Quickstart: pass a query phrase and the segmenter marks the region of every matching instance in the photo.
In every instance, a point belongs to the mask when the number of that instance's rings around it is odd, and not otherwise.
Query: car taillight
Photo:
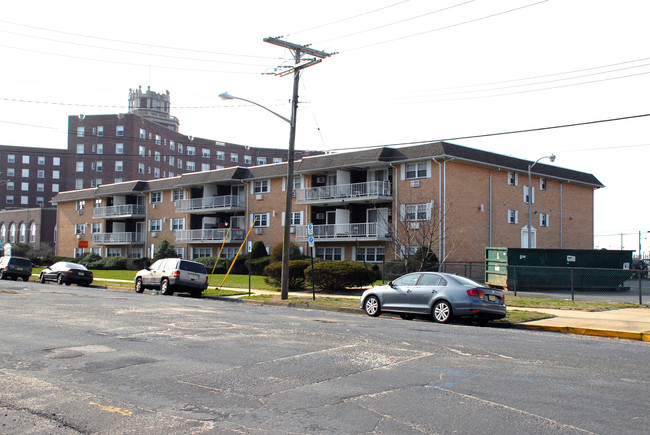
[[[93,278],[93,274],[91,271],[89,275],[92,279]]]
[[[73,271],[72,273],[72,270],[68,270],[66,273],[66,274],[71,275],[72,275]]]
[[[210,278],[206,275],[205,283],[208,284],[208,279]]]
[[[469,296],[475,296],[481,298],[482,298],[485,296],[485,292],[483,290],[477,289],[471,289],[466,291]]]
[[[172,275],[173,278],[180,278],[180,270],[175,270]]]

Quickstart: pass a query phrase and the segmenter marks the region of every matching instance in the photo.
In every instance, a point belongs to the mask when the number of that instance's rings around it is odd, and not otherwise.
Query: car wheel
[[[447,301],[442,300],[437,302],[434,306],[432,312],[433,310],[433,317],[436,322],[443,323],[449,323],[453,316],[453,312],[451,307]]]
[[[46,282],[45,277],[46,276],[42,273],[41,272],[39,279],[41,283],[45,283]]]
[[[194,298],[201,298],[202,296],[202,291],[198,290],[191,292],[191,296]]]
[[[57,278],[57,284],[59,285],[63,285],[64,283],[63,277],[62,275],[58,275]]]
[[[0,279],[6,279],[6,277],[4,273],[4,270],[0,270]]]
[[[409,314],[404,313],[400,314],[400,317],[405,320],[412,320],[414,317],[414,315],[410,314]]]
[[[163,279],[161,283],[161,287],[160,287],[162,296],[163,295],[171,295],[174,293],[170,289],[169,281],[167,279]]]
[[[135,287],[135,292],[138,293],[143,293],[144,289],[144,288],[141,277],[136,280]]]
[[[26,283],[29,279],[29,277],[25,276],[27,277],[23,277],[23,279]]]
[[[381,313],[380,302],[376,296],[369,296],[364,303],[364,307],[366,314],[373,317],[378,317]]]

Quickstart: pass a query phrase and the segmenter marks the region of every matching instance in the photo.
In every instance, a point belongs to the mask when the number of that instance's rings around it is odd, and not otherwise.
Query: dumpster
[[[533,289],[546,290],[551,289],[564,290],[573,288],[575,290],[629,290],[624,283],[632,277],[631,267],[633,250],[593,250],[571,249],[539,249],[487,247],[485,258],[486,263],[485,276],[485,284],[510,290],[528,290]]]

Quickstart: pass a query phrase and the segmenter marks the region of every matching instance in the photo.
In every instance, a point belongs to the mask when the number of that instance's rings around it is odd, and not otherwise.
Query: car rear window
[[[32,262],[28,259],[20,258],[12,258],[10,261],[12,264],[20,266],[31,266]]]
[[[182,270],[186,270],[192,272],[204,274],[208,273],[207,272],[205,267],[203,264],[199,263],[185,261],[181,261],[180,267]]]

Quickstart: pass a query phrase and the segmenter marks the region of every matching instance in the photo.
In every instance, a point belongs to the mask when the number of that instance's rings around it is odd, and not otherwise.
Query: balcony
[[[240,242],[244,240],[245,236],[245,230],[241,229],[230,229],[229,234],[227,229],[222,228],[218,229],[205,229],[183,230],[175,230],[176,242],[189,243],[214,243],[233,242]]]
[[[93,218],[113,219],[114,218],[128,218],[133,217],[144,218],[145,214],[144,205],[128,204],[126,205],[120,205],[104,207],[97,207],[93,208]]]
[[[226,195],[224,196],[218,196],[181,200],[175,201],[176,212],[180,213],[184,212],[205,213],[217,211],[245,211],[245,204],[243,199],[236,195]]]
[[[373,181],[371,182],[323,186],[301,189],[296,189],[296,203],[301,204],[331,204],[355,202],[369,202],[379,200],[392,200],[391,182],[383,181]]]
[[[349,224],[339,224],[313,225],[313,236],[315,241],[338,241],[353,240],[376,241],[388,241],[392,238],[390,230],[385,224],[371,223],[353,223]],[[308,240],[307,230],[307,226],[296,226],[296,239],[303,241]]]
[[[96,233],[92,234],[93,243],[100,245],[119,245],[136,244],[140,244],[144,243],[143,235],[142,233],[128,232],[114,232],[110,233]]]

